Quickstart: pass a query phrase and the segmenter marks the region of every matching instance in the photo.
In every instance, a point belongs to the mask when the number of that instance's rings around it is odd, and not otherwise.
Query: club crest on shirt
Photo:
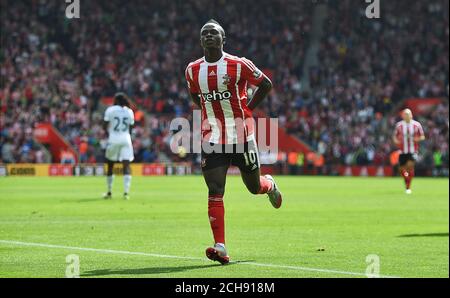
[[[226,85],[230,84],[231,80],[231,77],[227,74],[226,74],[222,77],[223,81],[222,84],[225,85]]]

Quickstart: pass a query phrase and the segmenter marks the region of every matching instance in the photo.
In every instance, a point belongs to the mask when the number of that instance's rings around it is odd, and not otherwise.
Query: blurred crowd
[[[16,153],[22,145],[25,131],[30,130],[37,121],[51,121],[80,153],[80,161],[103,162],[104,136],[101,127],[101,98],[111,96],[119,90],[128,93],[147,115],[134,131],[136,161],[165,161],[171,159],[169,122],[173,117],[191,115],[192,106],[188,96],[184,79],[184,69],[188,62],[202,56],[199,40],[200,27],[211,18],[227,20],[225,26],[230,43],[226,50],[250,57],[255,63],[278,73],[277,79],[282,85],[292,82],[291,73],[300,73],[309,30],[309,13],[305,13],[310,5],[292,5],[296,1],[280,0],[277,6],[271,5],[271,0],[265,0],[256,5],[249,1],[168,1],[152,2],[137,0],[130,5],[125,1],[91,1],[82,3],[81,14],[82,20],[64,18],[65,5],[52,1],[2,1],[2,12],[8,11],[8,16],[2,19],[2,77],[0,98],[2,103],[2,144],[14,139],[13,149],[6,149]],[[18,114],[33,114],[32,118],[22,117],[28,121],[17,122]],[[14,153],[14,158],[2,158],[7,162],[25,160]],[[217,5],[225,8],[218,12]],[[250,10],[253,18],[248,18]]]
[[[420,146],[425,160],[437,150],[448,160],[448,53],[449,48],[448,1],[391,1],[382,3],[382,19],[368,19],[365,14],[366,3],[355,4],[355,0],[328,1],[328,14],[324,26],[324,35],[320,44],[319,55],[320,66],[309,69],[311,92],[297,92],[291,89],[282,90],[277,105],[272,105],[272,115],[278,115],[289,132],[306,142],[320,154],[324,155],[327,164],[367,165],[372,164],[389,164],[389,155],[395,148],[391,140],[392,132],[396,121],[400,120],[396,112],[401,108],[400,102],[407,98],[430,97],[446,98],[444,103],[429,114],[416,119],[423,123],[428,140]]]
[[[169,126],[171,119],[182,116],[191,119],[192,109],[184,79],[184,69],[188,62],[202,56],[199,40],[200,27],[212,17],[222,23],[227,35],[226,52],[249,58],[272,77],[275,88],[261,108],[268,116],[277,117],[288,132],[305,142],[322,156],[327,164],[389,164],[389,154],[393,149],[390,139],[399,101],[409,97],[448,97],[448,2],[441,0],[411,2],[406,0],[383,2],[383,20],[368,20],[363,13],[367,4],[356,5],[350,0],[326,1],[328,12],[319,52],[319,65],[303,73],[305,54],[309,44],[314,6],[320,1],[269,0],[251,1],[223,0],[169,1],[121,0],[99,1],[81,1],[80,19],[66,19],[65,14],[66,3],[48,0],[29,0],[23,1],[3,0],[1,4],[0,101],[0,162],[43,162],[48,160],[48,151],[32,139],[33,126],[39,122],[51,122],[77,151],[81,162],[103,162],[105,135],[102,129],[103,98],[113,96],[116,91],[124,91],[133,99],[142,114],[133,133],[136,162],[162,162],[181,159],[170,151],[171,132]],[[438,151],[448,160],[448,102],[445,102],[422,120],[428,139],[424,145],[424,159]],[[311,90],[304,93],[301,82],[304,75],[310,75]],[[198,163],[198,155],[180,158],[191,158]]]

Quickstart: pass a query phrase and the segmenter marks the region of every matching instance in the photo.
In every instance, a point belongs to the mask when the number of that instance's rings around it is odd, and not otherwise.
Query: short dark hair
[[[221,35],[224,36],[225,36],[225,32],[221,24],[214,19],[212,19],[208,20],[205,24],[205,25],[208,24],[214,24],[219,26],[221,30],[220,31]]]
[[[117,105],[123,106],[130,107],[130,100],[128,96],[124,93],[123,92],[119,92],[115,94],[114,99],[114,103]]]
[[[217,25],[221,26],[215,19],[211,19],[207,21],[206,24],[209,23],[213,23]]]

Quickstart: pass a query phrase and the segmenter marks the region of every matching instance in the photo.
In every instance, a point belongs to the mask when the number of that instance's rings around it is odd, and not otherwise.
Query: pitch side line
[[[205,261],[209,261],[208,259],[204,258],[184,256],[167,255],[161,254],[138,252],[104,249],[88,248],[58,245],[47,244],[41,243],[34,243],[17,241],[9,240],[0,240],[0,243],[12,245],[52,248],[73,250],[88,251],[94,252],[116,254],[135,255],[153,257],[162,258],[181,259],[188,260]],[[331,273],[345,275],[349,275],[366,277],[367,275],[364,273],[335,270],[313,268],[297,266],[281,265],[261,263],[236,261],[231,261],[230,263],[242,265],[247,265],[263,267],[285,269],[289,269],[293,270],[326,273]],[[389,276],[381,275],[378,277],[385,278],[398,278],[394,276]]]

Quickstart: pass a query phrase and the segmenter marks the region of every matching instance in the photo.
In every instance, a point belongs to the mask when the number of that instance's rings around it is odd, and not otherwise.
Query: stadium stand
[[[78,152],[80,162],[103,162],[105,138],[101,125],[104,100],[120,90],[131,96],[142,115],[134,131],[134,145],[137,162],[179,161],[180,157],[171,153],[169,123],[175,116],[191,118],[192,108],[185,85],[184,70],[187,62],[202,55],[197,34],[203,23],[212,17],[223,23],[229,40],[225,50],[251,59],[273,78],[275,89],[261,109],[266,115],[279,118],[280,124],[289,133],[309,145],[321,157],[315,161],[323,174],[336,174],[336,165],[389,165],[393,145],[390,139],[399,108],[407,98],[442,98],[441,103],[416,118],[424,124],[427,136],[418,166],[434,164],[433,174],[438,174],[443,165],[448,165],[448,55],[438,55],[448,52],[448,1],[423,1],[412,4],[404,0],[383,2],[384,23],[364,17],[365,5],[353,5],[349,0],[323,1],[327,14],[324,25],[324,37],[320,42],[319,65],[304,71],[304,58],[309,45],[314,7],[322,1],[262,0],[256,5],[250,1],[153,1],[135,0],[132,6],[121,0],[83,2],[81,20],[64,18],[65,4],[54,1],[18,1],[6,0],[1,2],[2,8],[8,7],[8,16],[1,16],[0,149],[0,162],[48,162],[48,151],[33,140],[32,133],[36,122],[51,122]],[[311,85],[309,91],[304,91],[301,84],[303,76],[308,76]],[[308,159],[302,156],[298,168],[308,168]],[[198,154],[182,158],[198,162]],[[286,158],[282,163],[293,164]]]

